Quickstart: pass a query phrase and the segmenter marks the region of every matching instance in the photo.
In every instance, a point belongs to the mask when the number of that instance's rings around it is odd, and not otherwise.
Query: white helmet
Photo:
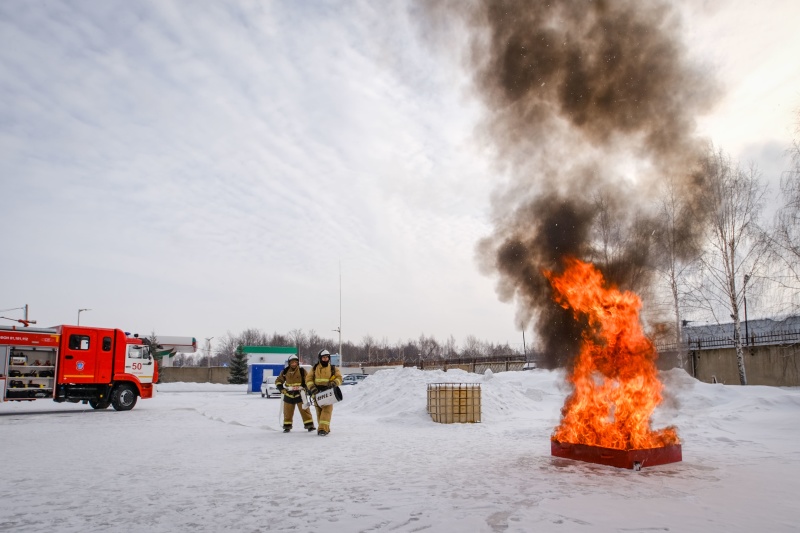
[[[297,360],[299,363],[299,359],[298,355],[294,354],[293,354],[291,355],[290,355],[287,361],[288,362],[290,363],[293,360]]]
[[[330,358],[330,353],[327,349],[323,349],[319,351],[318,356],[318,360],[321,362],[322,357],[325,356],[329,356]]]

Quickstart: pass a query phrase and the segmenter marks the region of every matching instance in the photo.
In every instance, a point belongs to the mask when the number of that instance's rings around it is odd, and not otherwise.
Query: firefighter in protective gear
[[[340,370],[330,363],[330,353],[327,349],[323,349],[318,354],[318,361],[309,373],[307,377],[308,390],[312,395],[329,389],[342,384],[342,376]],[[318,435],[322,436],[327,435],[330,431],[330,423],[333,409],[333,405],[326,405],[321,407],[315,403],[318,425]]]
[[[304,428],[310,432],[316,429],[314,426],[312,415],[309,409],[303,406],[302,402],[301,389],[307,389],[306,376],[306,371],[299,364],[299,357],[293,353],[288,360],[288,366],[283,369],[275,381],[276,386],[282,395],[283,403],[283,411],[284,415],[283,428],[284,433],[288,433],[292,428],[295,406],[297,407],[300,412],[303,422]]]

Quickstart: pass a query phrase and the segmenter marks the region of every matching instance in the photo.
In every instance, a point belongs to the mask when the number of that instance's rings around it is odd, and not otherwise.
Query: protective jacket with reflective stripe
[[[342,376],[338,366],[333,367],[334,373],[332,376],[331,370],[333,365],[323,366],[319,363],[317,363],[306,377],[306,381],[309,387],[314,386],[320,390],[324,390],[333,386],[339,386],[342,382]]]
[[[283,393],[283,398],[284,402],[293,404],[302,403],[302,398],[299,390],[294,391],[286,390],[287,387],[298,387],[306,388],[307,378],[305,371],[302,367],[299,366],[294,370],[287,366],[275,380],[276,387],[280,385],[284,388]]]

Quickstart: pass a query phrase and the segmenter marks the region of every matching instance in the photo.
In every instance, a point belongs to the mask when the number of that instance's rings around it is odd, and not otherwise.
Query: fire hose
[[[304,387],[300,386],[291,386],[287,387],[283,387],[281,391],[281,400],[279,403],[279,428],[283,428],[283,402],[284,404],[283,395],[284,391],[300,392],[301,400],[301,404],[303,408],[310,409],[313,403],[312,399],[313,397],[309,395]],[[313,420],[313,412],[312,414],[312,422]]]
[[[336,403],[343,399],[343,395],[340,388],[336,386],[331,387],[326,390],[313,395],[308,393],[302,386],[291,386],[289,387],[283,387],[281,393],[282,397],[279,403],[279,428],[283,428],[283,397],[284,391],[300,392],[302,407],[310,410],[311,406],[315,405],[319,407]]]

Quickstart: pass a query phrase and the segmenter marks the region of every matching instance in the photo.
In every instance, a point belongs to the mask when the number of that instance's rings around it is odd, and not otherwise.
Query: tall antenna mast
[[[341,338],[341,327],[342,323],[341,319],[342,315],[342,284],[341,263],[341,259],[339,262],[339,287],[340,291],[339,306],[339,342],[340,368],[343,367],[342,341]]]

